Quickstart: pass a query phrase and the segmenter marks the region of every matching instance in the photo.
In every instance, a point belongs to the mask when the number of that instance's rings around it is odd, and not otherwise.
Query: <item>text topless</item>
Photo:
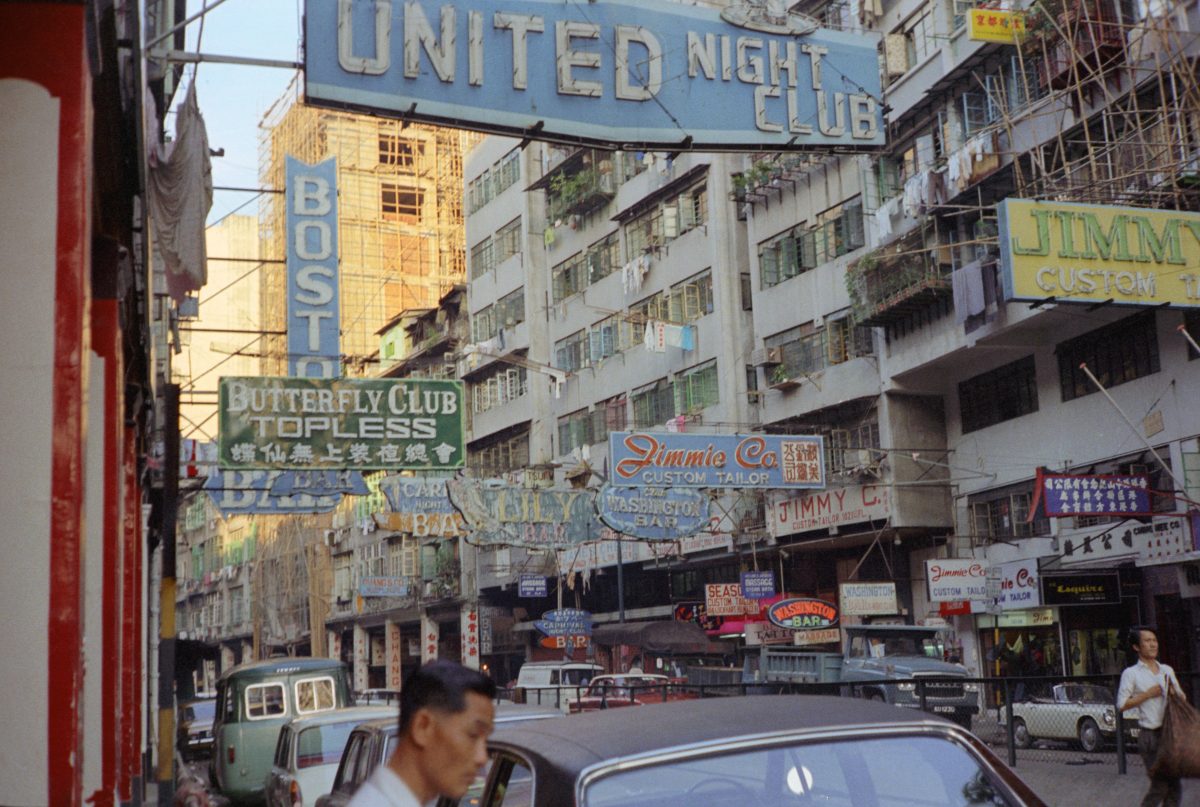
[[[257,377],[223,377],[220,382],[220,424],[218,458],[221,468],[281,468],[432,469],[453,469],[463,466],[463,431],[462,383],[436,380],[320,379]]]
[[[423,0],[306,0],[305,99],[315,105],[369,109],[413,119],[501,133],[643,148],[684,144],[693,148],[766,147],[868,149],[884,145],[876,36],[817,28],[813,19],[792,12],[774,13],[761,3],[732,4],[724,10],[652,0],[569,3],[528,0],[482,3]]]

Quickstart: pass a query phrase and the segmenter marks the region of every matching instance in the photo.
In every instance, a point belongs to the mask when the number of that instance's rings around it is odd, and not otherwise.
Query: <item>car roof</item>
[[[576,774],[594,764],[670,748],[702,745],[720,741],[776,734],[800,734],[811,731],[858,727],[927,727],[931,725],[953,729],[953,723],[920,712],[899,709],[891,705],[831,696],[762,695],[725,697],[651,704],[635,709],[617,709],[583,713],[558,720],[540,721],[509,729],[491,743],[529,757],[553,778],[562,778],[558,786],[570,788]]]
[[[331,670],[346,666],[344,662],[335,659],[307,657],[279,657],[270,659],[248,662],[232,667],[220,676],[220,680],[226,680],[232,676],[250,673],[268,674],[293,674],[299,672]]]
[[[523,722],[528,721],[558,718],[564,717],[562,712],[553,708],[527,704],[518,704],[507,702],[496,703],[496,723]],[[395,706],[387,707],[391,714],[382,718],[364,720],[357,729],[375,732],[392,730],[398,727],[398,717]],[[353,707],[362,710],[376,710],[376,707]]]
[[[534,661],[530,662],[525,662],[520,669],[529,668],[552,668],[573,667],[593,669],[601,668],[601,665],[591,662],[559,661]]]
[[[353,721],[364,722],[380,718],[395,717],[396,711],[396,706],[356,706],[324,711],[314,714],[296,717],[291,720],[290,724],[297,729],[320,725],[325,725]]]

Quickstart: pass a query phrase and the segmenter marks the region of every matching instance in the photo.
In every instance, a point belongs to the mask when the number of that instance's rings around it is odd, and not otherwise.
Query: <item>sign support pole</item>
[[[1187,491],[1187,487],[1180,481],[1143,434],[1134,425],[1105,388],[1090,370],[1086,363],[1080,363],[1080,368],[1117,412],[1128,427],[1146,447],[1174,483],[1177,491]]]

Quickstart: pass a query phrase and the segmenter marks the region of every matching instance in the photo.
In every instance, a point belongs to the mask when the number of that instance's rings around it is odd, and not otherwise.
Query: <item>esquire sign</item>
[[[305,100],[314,105],[358,108],[413,119],[493,132],[628,148],[831,148],[867,149],[884,145],[876,36],[817,28],[811,17],[785,11],[782,3],[741,3],[719,10],[700,5],[650,0],[571,3],[524,0],[440,2],[434,0],[305,0]]]

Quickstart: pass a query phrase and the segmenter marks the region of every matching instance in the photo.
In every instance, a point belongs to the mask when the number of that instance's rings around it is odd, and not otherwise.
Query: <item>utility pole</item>
[[[176,384],[167,384],[164,390],[162,528],[160,539],[161,559],[160,612],[160,630],[158,650],[158,760],[157,777],[159,803],[169,804],[174,800],[175,680],[176,635],[175,618],[176,586],[176,536],[178,501],[179,449],[179,409],[180,387]]]

